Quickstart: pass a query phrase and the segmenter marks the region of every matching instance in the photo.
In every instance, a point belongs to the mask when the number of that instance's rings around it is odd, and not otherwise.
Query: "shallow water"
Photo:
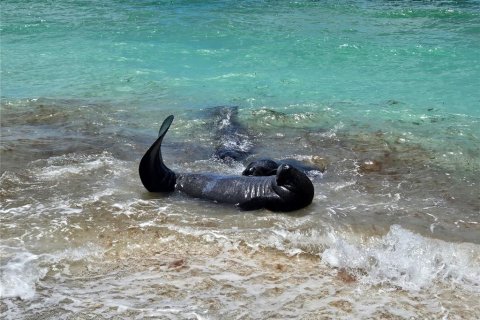
[[[2,65],[0,216],[1,316],[6,319],[158,318],[163,319],[327,319],[425,319],[472,319],[480,316],[480,200],[479,195],[480,145],[478,36],[479,2],[266,2],[113,2],[65,1],[61,3],[4,1],[1,9]],[[257,157],[293,158],[323,169],[310,175],[315,187],[315,199],[307,209],[283,215],[262,210],[244,213],[232,207],[178,195],[148,194],[138,178],[138,161],[155,138],[163,118],[174,113],[175,119],[162,147],[166,164],[176,171],[240,174],[247,162]],[[215,105],[238,105],[238,121],[248,133],[246,139],[253,154],[243,162],[222,162],[212,158],[219,141],[217,120],[211,115]]]

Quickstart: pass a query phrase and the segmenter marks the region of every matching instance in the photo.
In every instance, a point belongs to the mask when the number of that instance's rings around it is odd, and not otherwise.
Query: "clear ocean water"
[[[7,319],[480,319],[480,1],[25,1],[3,0],[0,4],[1,175],[0,180],[0,318]],[[257,157],[292,158],[322,168],[311,177],[315,187],[315,198],[311,206],[288,215],[261,210],[250,212],[173,193],[169,195],[148,194],[138,178],[138,161],[155,138],[162,120],[171,113],[176,117],[163,147],[165,162],[176,171],[240,174],[247,162]],[[225,163],[211,157],[218,142],[215,106],[238,106],[238,121],[247,132],[252,154],[246,161]]]

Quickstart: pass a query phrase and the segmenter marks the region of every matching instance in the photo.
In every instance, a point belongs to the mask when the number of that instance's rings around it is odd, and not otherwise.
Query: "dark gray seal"
[[[161,146],[163,139],[173,120],[173,116],[169,116],[164,121],[159,131],[159,136],[140,161],[139,172],[141,180],[146,189],[151,192],[170,192],[177,190],[194,197],[224,203],[233,204],[244,210],[252,210],[264,208],[273,211],[293,211],[306,207],[312,202],[314,194],[313,184],[305,174],[294,167],[284,163],[277,167],[275,175],[265,176],[244,176],[222,175],[206,173],[175,173],[164,164],[161,152]]]
[[[238,106],[218,106],[208,109],[213,115],[213,129],[215,133],[215,137],[217,144],[215,148],[214,157],[220,160],[228,161],[241,161],[247,158],[251,154],[253,146],[248,130],[242,125],[238,119]]]

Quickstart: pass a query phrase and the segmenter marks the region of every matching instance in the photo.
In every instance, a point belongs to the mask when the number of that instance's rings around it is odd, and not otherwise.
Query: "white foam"
[[[74,154],[64,155],[65,156],[52,157],[47,160],[47,166],[42,167],[41,171],[36,174],[37,178],[48,181],[57,179],[60,177],[65,177],[79,175],[94,172],[102,168],[119,167],[113,162],[117,161],[113,157],[106,152],[99,155],[82,156]]]
[[[360,279],[363,283],[373,285],[389,283],[407,290],[419,290],[430,286],[439,281],[457,285],[474,292],[480,292],[480,247],[474,244],[466,243],[451,243],[439,240],[427,238],[404,229],[397,225],[393,225],[390,230],[385,236],[367,241],[357,241],[349,239],[334,232],[330,232],[328,248],[321,254],[323,263],[335,267],[362,270]]]
[[[50,254],[45,254],[37,255],[20,247],[0,246],[0,255],[2,263],[0,267],[0,298],[19,298],[24,300],[33,299],[35,295],[37,283],[46,276],[50,266],[65,259],[65,270],[68,272],[69,261],[79,261],[89,257],[98,257],[101,253],[100,248],[92,245],[87,245],[82,247],[64,250]]]
[[[46,275],[47,269],[38,267],[38,256],[27,251],[23,251],[14,253],[5,259],[3,252],[5,248],[1,248],[2,254],[2,265],[0,268],[0,298],[7,298],[18,297],[24,300],[33,298],[35,294],[35,283]],[[6,264],[4,266],[3,263],[6,259]]]
[[[325,242],[325,236],[320,232],[316,230],[296,231],[293,232],[282,229],[272,230],[272,234],[268,237],[264,243],[269,246],[285,252],[288,256],[293,256],[304,253],[316,254],[321,251]]]

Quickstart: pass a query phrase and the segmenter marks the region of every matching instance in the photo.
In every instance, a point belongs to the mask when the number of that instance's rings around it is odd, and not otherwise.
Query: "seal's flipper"
[[[151,192],[169,192],[174,190],[176,179],[175,173],[164,165],[161,150],[161,145],[164,137],[173,121],[174,117],[175,116],[171,115],[165,119],[160,128],[158,138],[147,151],[140,161],[139,172],[141,180],[146,189]]]
[[[171,115],[167,117],[162,124],[159,130],[158,136],[159,138],[164,136],[169,129],[170,126],[174,119],[174,117],[175,116]]]

